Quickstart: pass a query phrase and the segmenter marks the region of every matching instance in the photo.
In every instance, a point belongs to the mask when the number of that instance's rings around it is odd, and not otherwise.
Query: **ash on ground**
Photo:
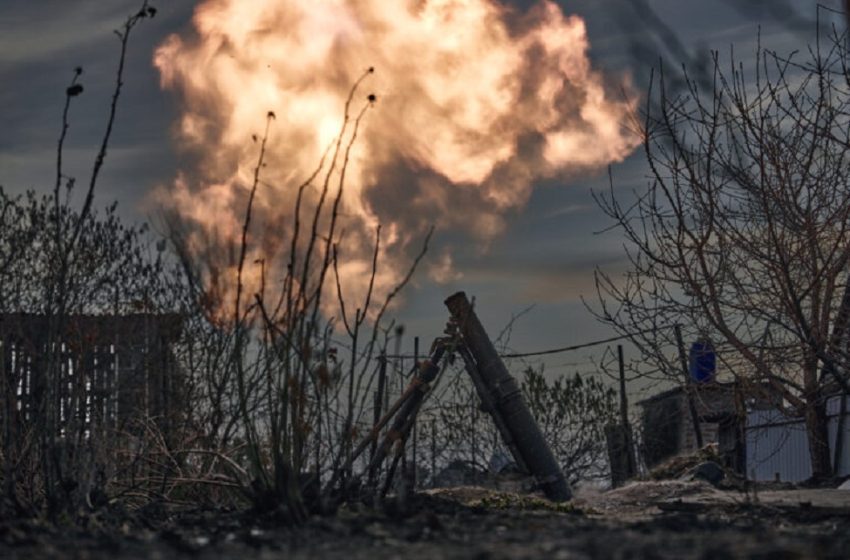
[[[736,491],[717,488],[702,480],[646,480],[608,491],[584,489],[571,503],[555,504],[538,495],[471,486],[435,489],[416,493],[403,505],[391,497],[379,508],[344,507],[333,517],[312,517],[303,527],[285,527],[272,516],[259,517],[245,512],[186,510],[165,506],[132,512],[100,511],[65,527],[13,520],[0,522],[0,558],[123,558],[296,559],[316,558],[349,559],[403,558],[407,560],[442,558],[512,559],[519,558],[587,559],[606,558],[754,558],[846,558],[850,545],[850,491],[835,489],[760,490]]]

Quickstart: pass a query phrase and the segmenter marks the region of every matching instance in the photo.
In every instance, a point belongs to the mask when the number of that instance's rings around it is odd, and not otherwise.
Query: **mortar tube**
[[[513,445],[522,457],[527,467],[549,499],[558,503],[572,499],[572,492],[550,448],[524,400],[520,388],[508,371],[479,320],[464,292],[458,292],[444,301],[458,327],[464,344],[477,363],[477,368],[492,397],[495,405],[490,415],[498,415],[510,432]]]

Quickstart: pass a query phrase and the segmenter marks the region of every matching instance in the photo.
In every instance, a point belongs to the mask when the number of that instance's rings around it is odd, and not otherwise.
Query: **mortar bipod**
[[[396,445],[395,456],[384,487],[384,494],[391,483],[397,464],[421,406],[440,370],[440,363],[446,355],[448,347],[456,344],[455,340],[447,338],[436,338],[432,346],[429,358],[415,366],[415,374],[402,394],[372,428],[369,433],[354,449],[341,468],[337,468],[322,493],[325,500],[330,498],[342,476],[350,472],[354,463],[371,443],[378,440],[383,429],[391,420],[395,419],[371,458],[366,472],[375,472],[383,462],[392,446]],[[344,499],[351,484],[347,483],[341,490],[341,497]]]
[[[451,354],[449,347],[455,345],[455,341],[447,338],[437,338],[432,345],[430,357],[421,363],[416,365],[416,372],[405,393],[410,391],[410,395],[402,405],[395,419],[375,453],[370,462],[367,471],[371,473],[377,471],[389,453],[391,447],[395,446],[392,462],[388,471],[381,495],[385,495],[391,484],[400,459],[404,453],[405,447],[422,405],[430,390],[433,383],[440,371],[440,362],[444,357],[448,358]]]

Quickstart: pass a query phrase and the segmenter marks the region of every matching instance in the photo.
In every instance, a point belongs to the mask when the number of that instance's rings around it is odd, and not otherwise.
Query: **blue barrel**
[[[693,380],[697,383],[707,383],[713,381],[716,373],[716,356],[713,345],[709,339],[705,338],[700,338],[691,345],[689,355],[689,372]]]

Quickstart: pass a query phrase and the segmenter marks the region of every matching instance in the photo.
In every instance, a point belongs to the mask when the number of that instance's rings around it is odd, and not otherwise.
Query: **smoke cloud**
[[[441,232],[463,232],[472,242],[484,244],[504,230],[509,213],[523,209],[536,182],[597,168],[626,158],[639,140],[625,125],[637,102],[626,87],[609,90],[602,75],[591,68],[584,22],[545,0],[522,12],[493,0],[207,0],[196,7],[192,33],[170,36],[154,53],[162,87],[177,94],[183,111],[174,131],[186,165],[174,182],[158,190],[157,198],[182,226],[188,250],[209,263],[207,282],[219,301],[226,301],[235,280],[235,258],[269,110],[274,113],[254,205],[245,278],[247,294],[261,290],[260,264],[270,286],[284,274],[295,220],[293,212],[299,188],[324,160],[325,168],[303,192],[301,220],[318,204],[326,177],[332,200],[342,187],[339,215],[340,273],[347,298],[362,298],[368,283],[377,226],[381,224],[378,293],[386,293],[403,275],[431,225]],[[441,247],[431,254],[429,273],[436,282],[454,277],[450,248]],[[364,78],[352,96],[339,162],[331,172],[329,155],[344,123],[344,108],[355,83]],[[355,139],[355,121],[364,110]]]

